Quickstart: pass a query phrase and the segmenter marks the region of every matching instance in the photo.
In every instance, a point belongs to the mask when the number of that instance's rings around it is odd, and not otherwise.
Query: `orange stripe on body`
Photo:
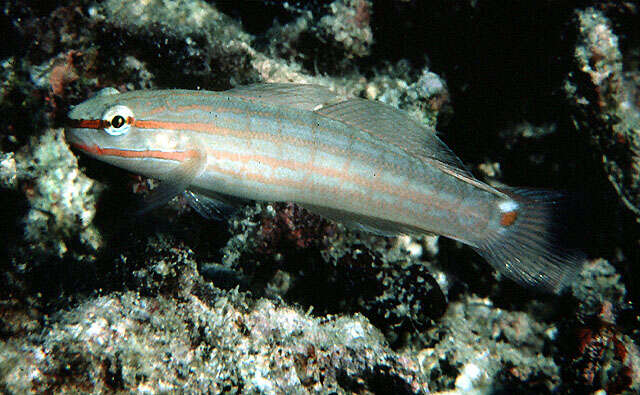
[[[308,140],[292,136],[288,136],[283,134],[275,135],[271,133],[267,133],[249,130],[245,131],[234,129],[220,127],[210,123],[175,122],[171,121],[135,120],[132,126],[142,129],[160,129],[178,131],[191,131],[223,136],[230,136],[248,140],[259,139],[269,141],[280,144],[287,143],[297,147],[304,147],[311,150],[316,149],[320,149],[327,153],[348,158],[356,158],[366,162],[371,160],[371,156],[358,152],[349,152],[333,145],[323,144],[313,140]],[[396,163],[385,162],[386,167],[400,174],[406,173],[406,169],[402,169]],[[359,141],[367,144],[371,144],[354,136],[349,136],[352,141]],[[315,127],[315,134],[327,129],[313,126],[312,131]]]
[[[303,163],[292,160],[278,159],[260,155],[246,155],[223,151],[206,150],[208,154],[216,158],[242,164],[244,167],[242,171],[236,172],[225,170],[214,164],[208,164],[218,169],[222,173],[231,175],[250,181],[293,188],[308,189],[308,180],[298,181],[268,177],[261,174],[247,171],[246,166],[250,161],[260,162],[274,169],[283,168],[295,171],[302,171],[336,179],[375,191],[415,202],[419,204],[424,204],[424,200],[417,199],[417,195],[402,191],[396,187],[379,183],[373,183],[361,177],[350,175],[341,171],[326,167],[318,167],[309,162]],[[149,158],[162,159],[182,162],[187,159],[199,156],[198,150],[178,151],[142,150],[128,150],[112,148],[102,148],[95,145],[87,145],[76,143],[72,143],[76,148],[98,156],[114,156],[135,159]],[[421,194],[425,200],[430,197],[425,194]]]
[[[86,145],[78,143],[72,143],[73,146],[79,149],[92,154],[100,156],[114,156],[128,158],[151,158],[171,160],[181,162],[198,156],[199,152],[195,150],[168,152],[170,151],[150,150],[145,150],[141,151],[117,149],[113,148],[102,148],[96,145]]]
[[[410,183],[408,177],[403,184],[405,188],[395,185],[369,181],[361,176],[351,175],[348,171],[351,167],[353,158],[357,158],[366,163],[372,159],[369,155],[358,152],[348,152],[335,146],[319,143],[315,134],[319,131],[326,130],[333,134],[337,132],[312,124],[311,140],[283,134],[281,127],[277,134],[249,130],[245,131],[219,127],[209,123],[161,121],[135,119],[130,124],[140,129],[160,129],[176,131],[191,131],[223,136],[230,136],[248,140],[261,139],[281,145],[287,143],[300,148],[305,147],[314,152],[317,148],[327,153],[345,157],[347,161],[342,171],[324,167],[319,167],[311,164],[256,155],[243,155],[221,151],[207,152],[221,158],[243,164],[245,171],[238,173],[232,173],[228,170],[219,172],[256,182],[294,188],[308,189],[309,184],[306,174],[302,182],[284,179],[276,181],[273,177],[268,178],[260,174],[250,174],[246,169],[247,162],[254,161],[267,164],[275,170],[280,167],[295,171],[304,171],[308,174],[315,174],[348,182],[381,193],[443,210],[450,211],[456,209],[455,205],[416,190],[408,191]],[[82,146],[76,144],[77,147],[96,155],[110,155],[128,158],[151,158],[181,161],[196,156],[198,151],[171,152],[155,150],[137,151],[109,148]],[[210,112],[229,112],[246,114],[247,116],[258,115],[273,117],[273,114],[235,108],[201,105],[176,106],[176,111],[199,110]],[[76,127],[95,129],[104,128],[104,120],[81,120],[75,122]],[[384,162],[387,168],[399,174],[405,173],[408,169],[401,169],[396,163]],[[155,114],[167,110],[166,106],[162,105],[148,111],[144,115]],[[370,145],[371,143],[356,136],[348,136],[352,143],[357,141]],[[332,189],[332,195],[339,191],[337,187]],[[368,130],[364,132],[375,138],[373,133]],[[295,119],[286,119],[295,125]],[[183,96],[191,96],[190,93]]]
[[[261,173],[251,173],[244,171],[235,171],[223,168],[215,163],[208,163],[207,170],[220,173],[235,179],[242,179],[253,182],[268,185],[282,186],[305,191],[309,189],[308,181],[301,181],[282,179],[275,179],[272,177],[268,177]],[[398,213],[406,213],[406,209],[396,202],[390,202],[380,199],[375,199],[376,194],[370,193],[364,193],[356,191],[347,192],[356,201],[369,201],[371,205],[378,205],[381,210],[394,210]],[[317,185],[315,187],[318,191],[326,196],[332,197],[336,197],[345,191],[337,182],[335,186]],[[224,153],[227,155],[218,155],[219,158],[233,161],[235,160],[244,162],[247,160],[259,160],[257,156],[249,156],[230,153]],[[275,162],[280,161],[276,159],[271,159]],[[294,168],[294,170],[299,170],[299,168]],[[330,171],[333,169],[325,169]]]
[[[455,205],[447,205],[444,200],[435,200],[432,196],[416,190],[406,191],[394,185],[379,182],[373,183],[359,176],[352,175],[348,172],[313,165],[309,162],[305,163],[256,155],[244,155],[222,151],[211,151],[207,150],[206,154],[243,164],[243,172],[234,175],[253,181],[293,188],[308,188],[308,180],[305,179],[303,183],[286,180],[276,183],[271,179],[260,177],[251,178],[246,170],[246,166],[250,160],[267,164],[275,169],[280,167],[296,171],[304,170],[321,176],[334,178],[367,188],[373,191],[408,200],[418,204],[428,204],[442,210],[449,210],[454,209]],[[280,144],[286,142],[297,147],[306,147],[313,150],[321,147],[312,141],[289,136],[279,135],[281,141],[277,141],[272,134],[253,131],[242,131],[233,129],[223,128],[207,123],[172,122],[166,121],[140,120],[135,119],[131,125],[141,129],[160,129],[177,131],[181,130],[201,132],[218,135],[238,137],[250,140],[246,135],[250,135]],[[151,158],[181,161],[197,155],[197,151],[174,152],[155,150],[138,151],[73,144],[78,148],[99,156],[108,155],[130,158]],[[334,146],[322,145],[323,149],[339,156],[347,156],[351,168],[351,161],[355,157],[365,161],[371,159],[369,156],[347,152]],[[397,171],[402,170],[387,161],[386,165]],[[80,121],[87,125],[96,125],[96,121]]]
[[[423,205],[428,204],[441,209],[456,209],[455,205],[446,206],[446,202],[442,201],[443,205],[431,195],[415,190],[405,190],[398,186],[377,181],[373,182],[363,177],[329,167],[321,167],[308,162],[298,162],[294,160],[272,158],[262,155],[248,155],[225,151],[207,149],[206,154],[216,158],[242,164],[244,170],[250,161],[262,163],[274,169],[282,168],[294,171],[303,171],[307,173],[335,179],[369,189],[373,192],[382,193]],[[251,181],[305,190],[309,189],[309,181],[305,176],[302,181],[286,179],[267,178],[262,173],[244,171],[232,173],[236,176]],[[215,163],[208,164],[219,169]],[[227,170],[222,170],[221,173],[231,173]]]
[[[245,131],[219,127],[210,123],[163,121],[136,119],[128,123],[140,129],[156,129],[193,131],[224,136],[230,136],[248,139],[260,139],[274,142],[279,144],[285,142],[295,146],[313,149],[321,149],[325,152],[336,155],[340,155],[350,158],[354,157],[366,162],[371,159],[368,155],[358,152],[348,152],[333,145],[319,143],[317,139],[308,140],[297,137],[284,135],[281,131],[278,135],[281,141],[276,141],[273,134],[249,130]],[[246,115],[248,120],[251,116],[262,116],[266,118],[277,118],[271,113],[239,108],[202,105],[195,104],[191,105],[178,106],[170,111],[177,113],[184,111],[197,109],[206,112],[214,113],[218,112],[222,113],[227,112]],[[94,129],[99,129],[109,127],[103,120],[82,120],[75,123],[74,127]],[[168,102],[142,113],[141,116],[145,117],[169,110]],[[318,133],[336,133],[332,130],[313,124],[311,136]],[[401,174],[407,172],[395,163],[385,162],[386,167]],[[371,142],[364,140],[358,136],[350,135],[351,143],[357,141],[370,146]],[[199,92],[186,92],[173,94],[171,97],[188,96],[196,96]],[[295,125],[297,123],[295,119],[287,118],[287,121]],[[375,138],[369,131],[364,131],[370,135]],[[300,126],[309,127],[305,123]]]

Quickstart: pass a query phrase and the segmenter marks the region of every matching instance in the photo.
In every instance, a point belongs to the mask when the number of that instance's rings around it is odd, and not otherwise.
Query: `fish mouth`
[[[110,151],[120,151],[118,150],[108,149],[102,148],[98,145],[94,143],[88,143],[83,141],[79,139],[72,139],[68,140],[69,144],[74,148],[88,155],[96,158],[110,156],[119,156]]]
[[[67,127],[66,129],[65,127],[65,139],[70,145],[75,147],[76,145],[81,144],[83,143],[82,139],[79,137],[77,132],[72,129]]]
[[[84,144],[80,142],[74,141],[70,141],[70,145],[74,148],[84,152],[94,152],[99,151],[99,147],[96,145],[90,145]]]
[[[98,146],[95,142],[86,132],[86,130],[79,129],[75,126],[73,126],[73,120],[72,120],[66,124],[68,125],[65,129],[65,139],[70,146],[83,152],[90,153],[94,154],[99,151]]]
[[[97,145],[93,143],[87,143],[81,140],[67,137],[67,141],[71,147],[80,151],[87,154],[95,156],[102,156],[102,149]]]

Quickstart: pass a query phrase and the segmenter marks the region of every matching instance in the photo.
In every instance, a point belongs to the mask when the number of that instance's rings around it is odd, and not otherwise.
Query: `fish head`
[[[89,99],[74,107],[68,114],[69,122],[66,132],[66,138],[70,145],[88,155],[130,171],[152,177],[158,177],[164,175],[178,162],[182,161],[189,148],[187,143],[178,131],[152,127],[154,119],[139,119],[137,115],[147,115],[150,101],[149,97],[140,91],[121,93],[113,88],[105,88]],[[161,101],[172,91],[161,92],[150,100]]]

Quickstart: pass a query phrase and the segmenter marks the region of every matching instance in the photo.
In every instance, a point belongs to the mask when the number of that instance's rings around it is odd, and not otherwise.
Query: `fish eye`
[[[117,115],[112,119],[111,124],[111,126],[116,129],[122,127],[126,122],[122,116],[118,115]]]
[[[110,108],[103,114],[102,119],[105,125],[104,129],[109,135],[118,136],[125,134],[129,131],[134,120],[134,115],[129,107],[121,105],[117,105]]]

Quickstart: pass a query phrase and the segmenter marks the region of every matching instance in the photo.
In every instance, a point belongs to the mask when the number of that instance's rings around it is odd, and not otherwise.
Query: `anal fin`
[[[363,231],[381,236],[392,237],[403,234],[420,235],[428,233],[427,231],[395,222],[373,217],[351,213],[346,211],[330,208],[304,204],[303,207],[312,212],[334,221],[342,223],[349,228]]]

